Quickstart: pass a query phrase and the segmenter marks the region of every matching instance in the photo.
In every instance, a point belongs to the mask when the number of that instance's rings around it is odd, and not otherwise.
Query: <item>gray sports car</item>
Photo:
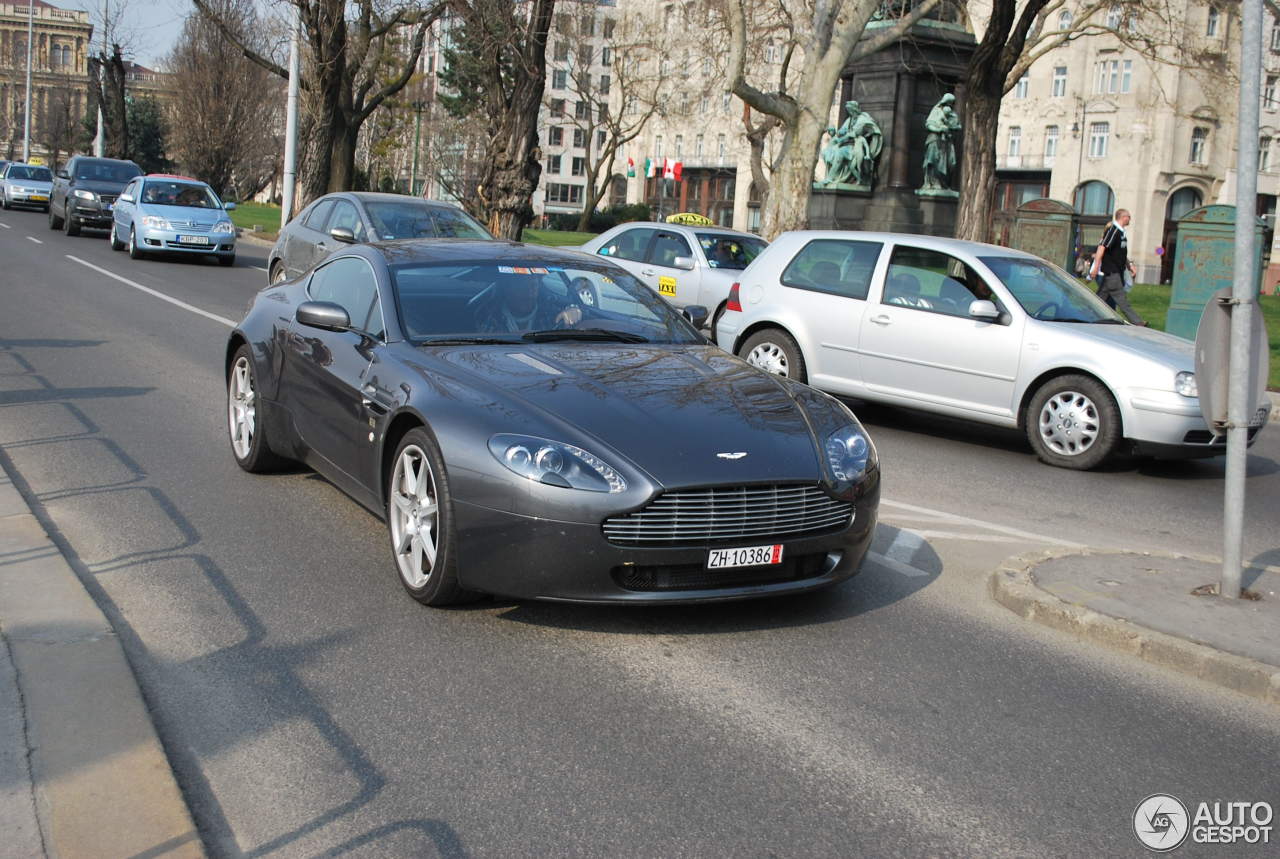
[[[444,605],[483,594],[583,602],[669,603],[724,600],[805,591],[835,584],[857,572],[877,524],[880,472],[874,445],[843,403],[806,385],[765,373],[708,343],[697,331],[706,309],[674,310],[626,271],[605,259],[569,251],[492,241],[426,240],[351,245],[304,276],[264,289],[230,337],[225,357],[229,436],[235,460],[247,472],[267,471],[292,460],[310,465],[388,523],[391,553],[404,588],[423,604]]]

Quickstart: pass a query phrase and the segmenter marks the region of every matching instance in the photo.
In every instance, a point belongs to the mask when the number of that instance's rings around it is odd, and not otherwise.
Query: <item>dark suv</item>
[[[127,183],[144,172],[133,161],[83,156],[75,156],[57,173],[52,189],[49,208],[49,229],[64,229],[68,236],[78,235],[82,226],[109,230],[113,224],[112,206]]]

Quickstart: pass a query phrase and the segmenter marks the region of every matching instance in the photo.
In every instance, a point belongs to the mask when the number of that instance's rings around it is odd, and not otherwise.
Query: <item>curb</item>
[[[44,855],[61,857],[132,856],[204,857],[203,843],[178,784],[118,635],[68,561],[32,511],[11,473],[0,463],[0,552],[7,558],[0,570],[0,646],[12,661],[24,730],[30,795]]]
[[[1020,555],[1005,562],[991,574],[988,581],[990,594],[995,601],[1021,617],[1109,648],[1249,696],[1275,706],[1280,706],[1280,668],[1157,631],[1081,606],[1066,602],[1037,586],[1031,576],[1031,570],[1042,562],[1066,556],[1104,554],[1092,550],[1054,549]],[[1195,556],[1168,554],[1169,558],[1191,558]]]
[[[275,242],[262,238],[257,237],[252,231],[241,228],[237,235],[237,240],[247,242],[255,246],[269,249],[274,246]]]
[[[1271,402],[1272,406],[1269,418],[1269,422],[1280,422],[1280,394],[1269,390],[1267,394]]]

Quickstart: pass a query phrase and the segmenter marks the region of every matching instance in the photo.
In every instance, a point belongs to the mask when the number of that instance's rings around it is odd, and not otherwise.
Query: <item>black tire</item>
[[[266,404],[257,397],[259,387],[251,349],[248,345],[242,345],[234,355],[227,382],[228,437],[234,458],[242,469],[251,473],[266,473],[278,470],[288,462],[272,450],[266,429]],[[244,426],[237,423],[237,404],[242,408],[252,408],[247,444],[239,443],[240,437],[237,431]],[[241,395],[242,383],[238,376],[241,369],[245,372],[252,396],[247,405]]]
[[[78,237],[81,233],[81,229],[79,221],[72,215],[68,207],[64,209],[63,228],[66,235],[70,237]]]
[[[772,373],[804,383],[807,379],[805,363],[797,343],[787,332],[776,328],[768,328],[757,332],[747,339],[740,347],[737,353],[740,357],[758,367]]]
[[[457,577],[456,536],[448,477],[443,458],[432,435],[424,427],[414,427],[402,438],[387,472],[384,501],[393,561],[401,584],[416,601],[431,606],[442,606],[474,600],[479,595],[461,588]],[[407,526],[419,514],[419,503],[425,496],[435,503],[434,521],[430,527],[435,544],[435,557],[430,569],[422,575],[421,568],[427,559],[425,550],[414,548],[413,536],[416,532],[421,542],[421,532]],[[418,482],[430,479],[430,486],[419,494],[406,491],[401,478],[407,463],[411,469],[415,461],[418,468]],[[416,564],[420,577],[416,582],[408,579]],[[418,528],[425,524],[418,518]]]
[[[48,214],[48,225],[51,230],[60,230],[63,226],[63,220],[53,213],[54,212],[51,204],[46,210]]]
[[[1024,417],[1028,440],[1040,459],[1049,465],[1076,470],[1088,470],[1099,466],[1115,454],[1123,437],[1120,413],[1114,398],[1105,386],[1092,377],[1074,374],[1053,378],[1039,388],[1029,402]]]
[[[233,266],[235,262],[235,257],[233,253],[229,255],[216,255],[217,263],[223,267],[229,267]]]
[[[6,196],[4,199],[0,199],[0,207],[7,211],[11,209],[11,205]]]
[[[147,252],[143,251],[137,244],[135,229],[131,226],[127,245],[130,258],[134,260],[144,260],[147,256]]]
[[[120,241],[117,234],[116,225],[113,223],[110,229],[109,242],[111,250],[116,251],[124,250],[126,246],[125,243]]]

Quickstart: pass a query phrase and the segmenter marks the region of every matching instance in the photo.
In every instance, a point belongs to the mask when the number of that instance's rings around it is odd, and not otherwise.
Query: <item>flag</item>
[[[634,161],[631,157],[627,157],[627,168],[626,175],[629,177],[635,177],[635,166]]]
[[[645,160],[645,176],[652,179],[656,174],[656,164],[653,159],[647,157]]]
[[[682,181],[682,175],[683,165],[681,161],[675,161],[673,170],[674,178],[677,182]]]
[[[676,162],[669,158],[663,158],[663,170],[662,177],[665,179],[675,179],[674,167]]]

